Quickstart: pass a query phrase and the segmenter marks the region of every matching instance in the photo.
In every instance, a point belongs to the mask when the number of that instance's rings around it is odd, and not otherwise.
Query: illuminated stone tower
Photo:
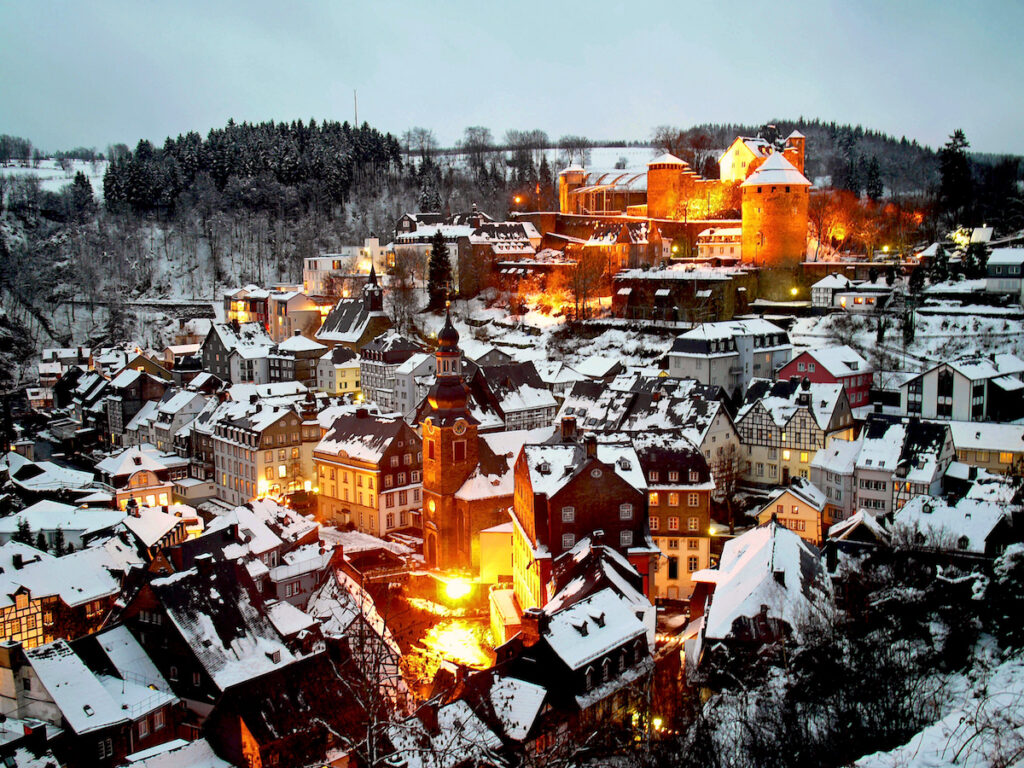
[[[572,209],[575,207],[571,201],[570,193],[579,188],[583,185],[586,173],[585,169],[577,165],[571,165],[560,172],[558,181],[559,197],[559,207],[560,213],[566,214],[579,213],[579,211]]]
[[[370,312],[383,312],[383,292],[378,282],[375,267],[371,261],[371,267],[367,282],[363,288],[363,300],[365,311]]]
[[[805,256],[808,221],[808,203],[811,184],[795,166],[778,151],[767,158],[755,172],[742,183],[742,261],[757,266],[771,268],[798,268]]]
[[[647,180],[647,216],[653,219],[670,219],[677,218],[677,208],[684,200],[683,180],[689,167],[686,162],[666,152],[648,163]]]
[[[802,175],[805,169],[805,160],[806,138],[799,131],[793,130],[786,140],[786,146],[784,151],[784,155]]]
[[[466,512],[458,508],[455,494],[478,465],[477,423],[468,410],[469,390],[462,377],[459,335],[451,322],[450,314],[446,312],[446,322],[439,334],[436,355],[436,380],[427,396],[428,409],[422,421],[423,452],[424,554],[428,567],[445,570],[471,567],[471,534]]]

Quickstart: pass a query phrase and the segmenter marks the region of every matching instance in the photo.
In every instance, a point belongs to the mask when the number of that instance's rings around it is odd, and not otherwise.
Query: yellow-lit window
[[[800,462],[805,463],[807,463],[809,459],[809,455],[808,452],[801,452],[800,455]]]
[[[1010,452],[999,452],[999,462],[1004,464],[1008,464],[1012,463],[1013,459],[1013,454]]]
[[[649,495],[649,506],[658,506],[659,502],[659,494],[656,492],[651,492]]]
[[[787,460],[786,461],[790,460],[791,456],[791,451],[787,449],[788,450],[783,450],[782,455],[783,460]]]

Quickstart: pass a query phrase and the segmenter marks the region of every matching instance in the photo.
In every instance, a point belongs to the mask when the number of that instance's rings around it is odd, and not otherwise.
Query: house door
[[[789,485],[790,481],[790,471],[789,467],[784,466],[782,469],[782,485]]]

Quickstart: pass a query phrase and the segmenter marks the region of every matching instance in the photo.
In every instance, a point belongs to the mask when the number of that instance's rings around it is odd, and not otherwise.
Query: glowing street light
[[[793,297],[797,296],[798,292],[798,288],[794,286],[795,287],[792,287],[790,292]]]
[[[469,595],[472,590],[471,583],[463,579],[448,579],[445,584],[445,594],[451,600],[456,601],[461,600]]]

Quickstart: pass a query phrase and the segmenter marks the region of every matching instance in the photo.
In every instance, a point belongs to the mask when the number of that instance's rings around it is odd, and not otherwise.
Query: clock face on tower
[[[456,421],[453,427],[453,430],[456,435],[461,435],[465,433],[467,428],[467,425],[465,421],[460,419],[461,420]]]

